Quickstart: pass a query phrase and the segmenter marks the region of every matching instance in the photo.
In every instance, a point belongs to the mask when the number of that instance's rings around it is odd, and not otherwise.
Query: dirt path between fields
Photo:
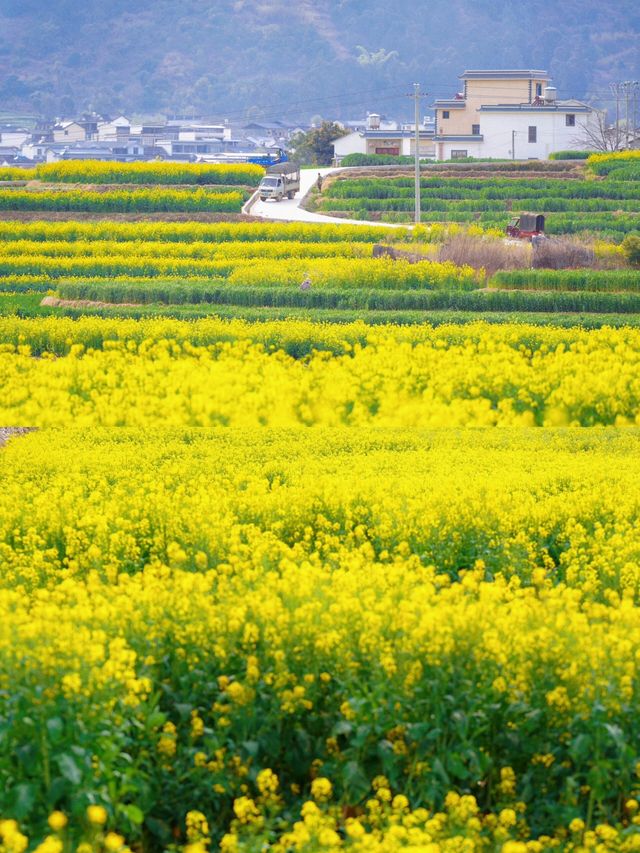
[[[101,308],[108,307],[114,308],[123,307],[144,307],[143,303],[121,302],[116,303],[110,302],[86,300],[79,299],[75,300],[63,299],[51,296],[46,296],[41,301],[40,306],[57,307],[86,308],[89,307]]]

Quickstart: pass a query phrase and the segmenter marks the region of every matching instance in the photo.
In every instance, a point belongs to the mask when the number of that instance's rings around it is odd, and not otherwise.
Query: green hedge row
[[[497,288],[548,291],[566,291],[627,292],[640,293],[640,270],[560,270],[532,269],[525,270],[499,271],[490,282]]]
[[[553,161],[562,160],[585,160],[594,152],[577,150],[562,150],[560,151],[554,152],[549,155],[549,159]]]
[[[40,306],[41,295],[24,294],[19,296],[5,296],[0,299],[0,316],[15,315],[20,317],[61,316],[76,318],[89,315],[110,318],[117,317],[135,319],[158,317],[192,320],[214,316],[226,319],[242,319],[252,322],[293,318],[332,323],[350,323],[359,320],[371,325],[394,324],[402,325],[427,323],[433,325],[474,323],[481,321],[492,324],[519,323],[564,328],[581,327],[594,330],[603,326],[618,327],[640,327],[640,315],[606,314],[499,312],[483,312],[446,310],[412,311],[329,309],[300,307],[249,307],[205,304],[172,306],[160,305],[127,306],[123,305],[101,308],[87,307],[81,308]],[[312,347],[308,347],[304,352],[290,354],[305,356]]]
[[[350,290],[331,289],[302,291],[298,288],[278,287],[256,289],[213,282],[62,282],[57,285],[57,295],[64,299],[77,299],[115,303],[161,304],[168,305],[199,304],[233,305],[245,307],[298,307],[349,310],[438,310],[496,312],[567,312],[628,314],[640,312],[640,293],[584,292],[547,292],[520,290],[458,291],[392,291],[376,289]]]
[[[505,211],[534,209],[542,213],[555,212],[599,212],[620,210],[633,213],[638,211],[639,201],[635,199],[615,200],[605,199],[521,198],[513,196],[508,207],[504,200],[481,199],[453,200],[431,197],[421,194],[421,207],[423,211],[478,212]],[[321,208],[335,210],[362,210],[378,211],[385,210],[398,211],[413,210],[414,203],[412,195],[399,198],[355,198],[351,199],[331,198],[322,199]]]
[[[414,158],[411,156],[397,155],[399,156],[389,155],[371,155],[355,153],[348,155],[342,159],[340,165],[346,167],[386,165],[410,165],[414,163]]]
[[[638,199],[638,189],[621,181],[587,181],[571,179],[525,180],[512,178],[476,179],[442,178],[422,178],[421,183],[421,195],[425,197],[459,199],[561,198],[574,199]],[[329,198],[401,198],[413,196],[414,184],[410,179],[402,178],[344,178],[329,184],[323,196]],[[638,168],[625,165],[624,169]]]

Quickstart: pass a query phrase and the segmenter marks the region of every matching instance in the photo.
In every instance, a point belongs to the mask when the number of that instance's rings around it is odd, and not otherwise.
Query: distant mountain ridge
[[[223,0],[209,4],[198,0],[84,0],[0,0],[0,110],[31,110],[51,115],[71,114],[93,109],[104,112],[122,110],[148,115],[164,112],[212,113],[242,119],[279,115],[307,121],[311,115],[346,118],[363,115],[366,109],[409,117],[410,105],[404,94],[410,81],[420,81],[435,98],[454,94],[458,75],[468,68],[540,68],[550,71],[562,97],[607,96],[609,81],[640,78],[640,4],[635,0],[566,0],[562,3],[540,0],[534,4],[518,4],[496,0],[430,0],[421,4],[411,0],[293,0]]]

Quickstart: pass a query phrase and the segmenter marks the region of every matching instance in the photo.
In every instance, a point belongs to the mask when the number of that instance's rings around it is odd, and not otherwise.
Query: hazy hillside
[[[53,114],[70,113],[91,108],[103,111],[125,109],[148,113],[170,110],[224,113],[233,118],[286,114],[303,120],[313,114],[349,116],[362,114],[366,108],[409,115],[409,101],[403,96],[408,82],[419,79],[435,97],[454,93],[458,74],[468,67],[538,67],[550,69],[561,94],[581,97],[608,92],[609,80],[640,78],[639,5],[636,0],[566,0],[562,3],[544,0],[531,4],[486,0],[429,0],[420,4],[412,0],[293,0],[218,0],[206,3],[201,0],[83,0],[0,0],[0,110],[29,109]]]

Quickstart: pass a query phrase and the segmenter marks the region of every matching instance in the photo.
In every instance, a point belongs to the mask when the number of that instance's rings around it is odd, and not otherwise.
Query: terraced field
[[[137,221],[93,220],[67,213],[68,221],[0,220],[0,853],[240,853],[304,851],[471,853],[629,853],[640,850],[640,618],[640,270],[633,264],[638,245],[608,225],[621,217],[603,212],[603,232],[577,254],[591,263],[578,269],[533,269],[531,247],[510,247],[493,230],[446,221],[414,229],[277,223],[160,221],[158,210]],[[120,216],[126,192],[224,196],[230,176],[202,171],[63,164],[41,176],[72,191],[116,198]],[[592,160],[594,178],[562,177],[576,186],[635,188],[634,163],[617,157]],[[486,174],[455,190],[475,206]],[[496,201],[506,207],[501,181],[540,192],[520,177],[495,178]],[[477,258],[501,259],[489,276]],[[454,249],[466,251],[472,263],[451,260]]]
[[[640,213],[638,202],[640,173],[632,158],[627,161],[616,161],[617,168],[608,169],[592,161],[585,166],[562,162],[550,164],[489,164],[491,168],[480,169],[481,164],[471,164],[463,168],[448,167],[448,171],[426,167],[421,183],[421,207],[425,221],[471,223],[503,229],[511,214],[523,211],[535,211],[548,215],[548,234],[598,233],[602,236],[621,239],[625,234],[640,231]],[[352,177],[347,171],[326,181],[322,196],[315,209],[324,213],[352,218],[388,221],[412,221],[414,186],[413,176],[407,171],[406,175],[387,177],[364,171],[362,177]]]
[[[217,212],[238,213],[265,172],[261,167],[249,165],[231,166],[170,165],[141,163],[118,164],[70,161],[38,166],[32,173],[18,168],[0,168],[0,211],[22,212],[45,211],[138,213],[143,212]],[[78,185],[69,189],[69,184]]]
[[[297,316],[347,322],[362,317],[372,322],[437,322],[483,318],[502,320],[506,314],[527,321],[568,324],[586,322],[590,325],[636,323],[640,272],[632,269],[608,269],[577,271],[521,270],[500,272],[487,280],[482,269],[437,260],[442,247],[459,226],[422,228],[416,231],[361,227],[271,223],[96,223],[0,222],[0,306],[26,315],[85,312],[139,316],[154,312],[182,317],[218,314],[252,319]],[[375,246],[393,247],[399,259],[374,255]],[[477,239],[497,243],[499,238],[480,234]]]

